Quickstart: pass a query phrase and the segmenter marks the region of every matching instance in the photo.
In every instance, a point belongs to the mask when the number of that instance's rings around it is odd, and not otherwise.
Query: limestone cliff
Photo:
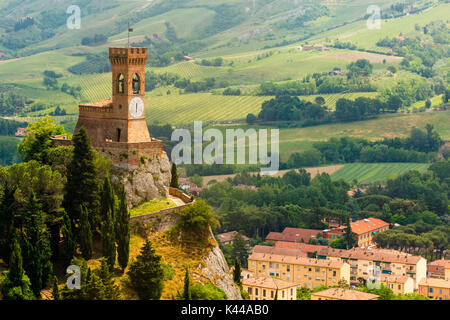
[[[171,179],[171,167],[170,162],[166,153],[163,153],[151,159],[147,158],[142,158],[137,169],[129,170],[114,167],[111,174],[111,180],[113,183],[118,182],[124,185],[127,193],[127,200],[129,208],[136,206],[143,202],[157,198],[168,197],[168,189]]]

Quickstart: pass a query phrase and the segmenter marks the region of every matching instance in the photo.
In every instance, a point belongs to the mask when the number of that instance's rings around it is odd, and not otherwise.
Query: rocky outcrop
[[[230,272],[228,265],[224,256],[222,252],[218,246],[214,246],[211,250],[205,260],[205,263],[202,269],[202,274],[208,277],[211,282],[216,286],[221,289],[226,293],[229,300],[243,300],[239,289],[235,285]]]
[[[129,208],[136,206],[143,202],[149,201],[156,198],[166,198],[168,195],[168,189],[171,179],[171,167],[170,162],[166,153],[162,153],[162,154],[151,159],[143,158],[142,159],[137,169],[131,170],[122,169],[115,167],[111,173],[111,180],[114,184],[117,182],[124,185],[127,193],[127,200]]]
[[[207,249],[201,256],[201,263],[195,268],[191,270],[191,274],[194,279],[203,283],[211,283],[221,289],[225,292],[229,300],[242,300],[242,297],[239,288],[235,285],[226,260],[215,239],[211,229],[209,229],[209,236]],[[136,232],[143,225],[147,226],[143,229],[150,233],[160,233],[166,231],[179,222],[179,216],[177,212],[151,214],[143,216],[142,219],[133,219],[131,225],[132,232]],[[157,248],[159,243],[154,243]]]

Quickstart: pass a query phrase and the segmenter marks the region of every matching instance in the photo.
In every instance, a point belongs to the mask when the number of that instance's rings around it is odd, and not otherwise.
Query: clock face
[[[139,97],[134,97],[130,102],[129,107],[129,111],[130,115],[134,118],[137,118],[142,116],[144,112],[144,104],[143,100]]]

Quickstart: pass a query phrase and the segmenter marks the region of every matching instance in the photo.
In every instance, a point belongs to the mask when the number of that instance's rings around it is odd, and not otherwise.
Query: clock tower
[[[82,126],[86,130],[91,142],[91,146],[100,153],[110,157],[115,165],[128,168],[136,168],[144,158],[151,158],[164,153],[162,142],[151,138],[147,126],[145,116],[145,66],[148,59],[148,48],[109,48],[109,59],[112,65],[112,98],[104,100],[79,105],[79,117],[75,130],[76,134]]]
[[[124,122],[116,130],[115,134],[117,142],[143,142],[150,141],[150,137],[146,123],[145,116],[145,65],[148,59],[148,48],[109,48],[109,58],[112,65],[112,99],[113,113],[117,120],[121,120]]]

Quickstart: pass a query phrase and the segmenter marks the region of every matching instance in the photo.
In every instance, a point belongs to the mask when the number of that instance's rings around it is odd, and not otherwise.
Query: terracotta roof
[[[447,269],[450,268],[450,260],[446,260],[442,259],[440,260],[436,260],[432,262],[428,263],[428,266],[432,266],[443,267]]]
[[[373,217],[365,219],[356,221],[356,222],[351,223],[351,227],[352,231],[353,232],[357,234],[363,234],[389,225],[390,224],[381,220]]]
[[[230,232],[219,234],[217,236],[221,242],[228,242],[233,241],[234,237],[239,233],[236,231],[232,231]],[[242,235],[243,239],[247,241],[250,239],[244,235]]]
[[[271,240],[279,241],[300,242],[302,238],[304,242],[308,242],[311,238],[315,238],[317,234],[323,232],[320,230],[309,229],[293,228],[285,228],[282,233],[276,232],[271,232],[266,236],[266,241]]]
[[[435,278],[422,278],[419,283],[419,286],[428,286],[433,287],[446,288],[450,289],[450,280],[439,279]]]
[[[396,253],[383,250],[376,249],[372,249],[354,248],[349,250],[339,249],[335,249],[327,247],[320,250],[317,254],[322,256],[333,257],[337,257],[349,259],[355,259],[385,262],[389,262],[409,264],[417,264],[418,261],[423,258],[419,256],[414,256],[410,254],[406,254],[398,251]]]
[[[303,251],[297,248],[282,248],[284,247],[269,246],[257,245],[253,248],[252,253],[262,253],[280,255],[290,256],[297,257],[295,256],[303,257],[307,257],[307,254]]]
[[[252,278],[243,279],[243,282],[242,280],[243,285],[252,286],[271,289],[279,289],[277,290],[289,288],[298,286],[297,285],[297,284],[290,282],[269,277],[254,277]]]
[[[413,279],[411,277],[405,276],[391,275],[383,274],[379,277],[381,278],[380,280],[381,282],[394,283],[407,283],[405,282],[409,279]]]
[[[326,290],[310,294],[312,295],[322,297],[332,298],[342,300],[374,300],[378,298],[380,296],[372,294],[359,291],[340,288],[331,288]]]
[[[247,260],[270,262],[274,262],[291,264],[304,265],[316,267],[341,268],[345,263],[341,261],[337,261],[318,259],[309,258],[298,256],[282,255],[278,254],[266,253],[253,252]],[[283,249],[286,250],[293,250],[291,249]]]
[[[304,243],[295,242],[277,241],[274,246],[276,248],[284,248],[299,249],[302,251],[309,253],[313,253],[327,247],[328,246],[316,245],[315,245]]]

